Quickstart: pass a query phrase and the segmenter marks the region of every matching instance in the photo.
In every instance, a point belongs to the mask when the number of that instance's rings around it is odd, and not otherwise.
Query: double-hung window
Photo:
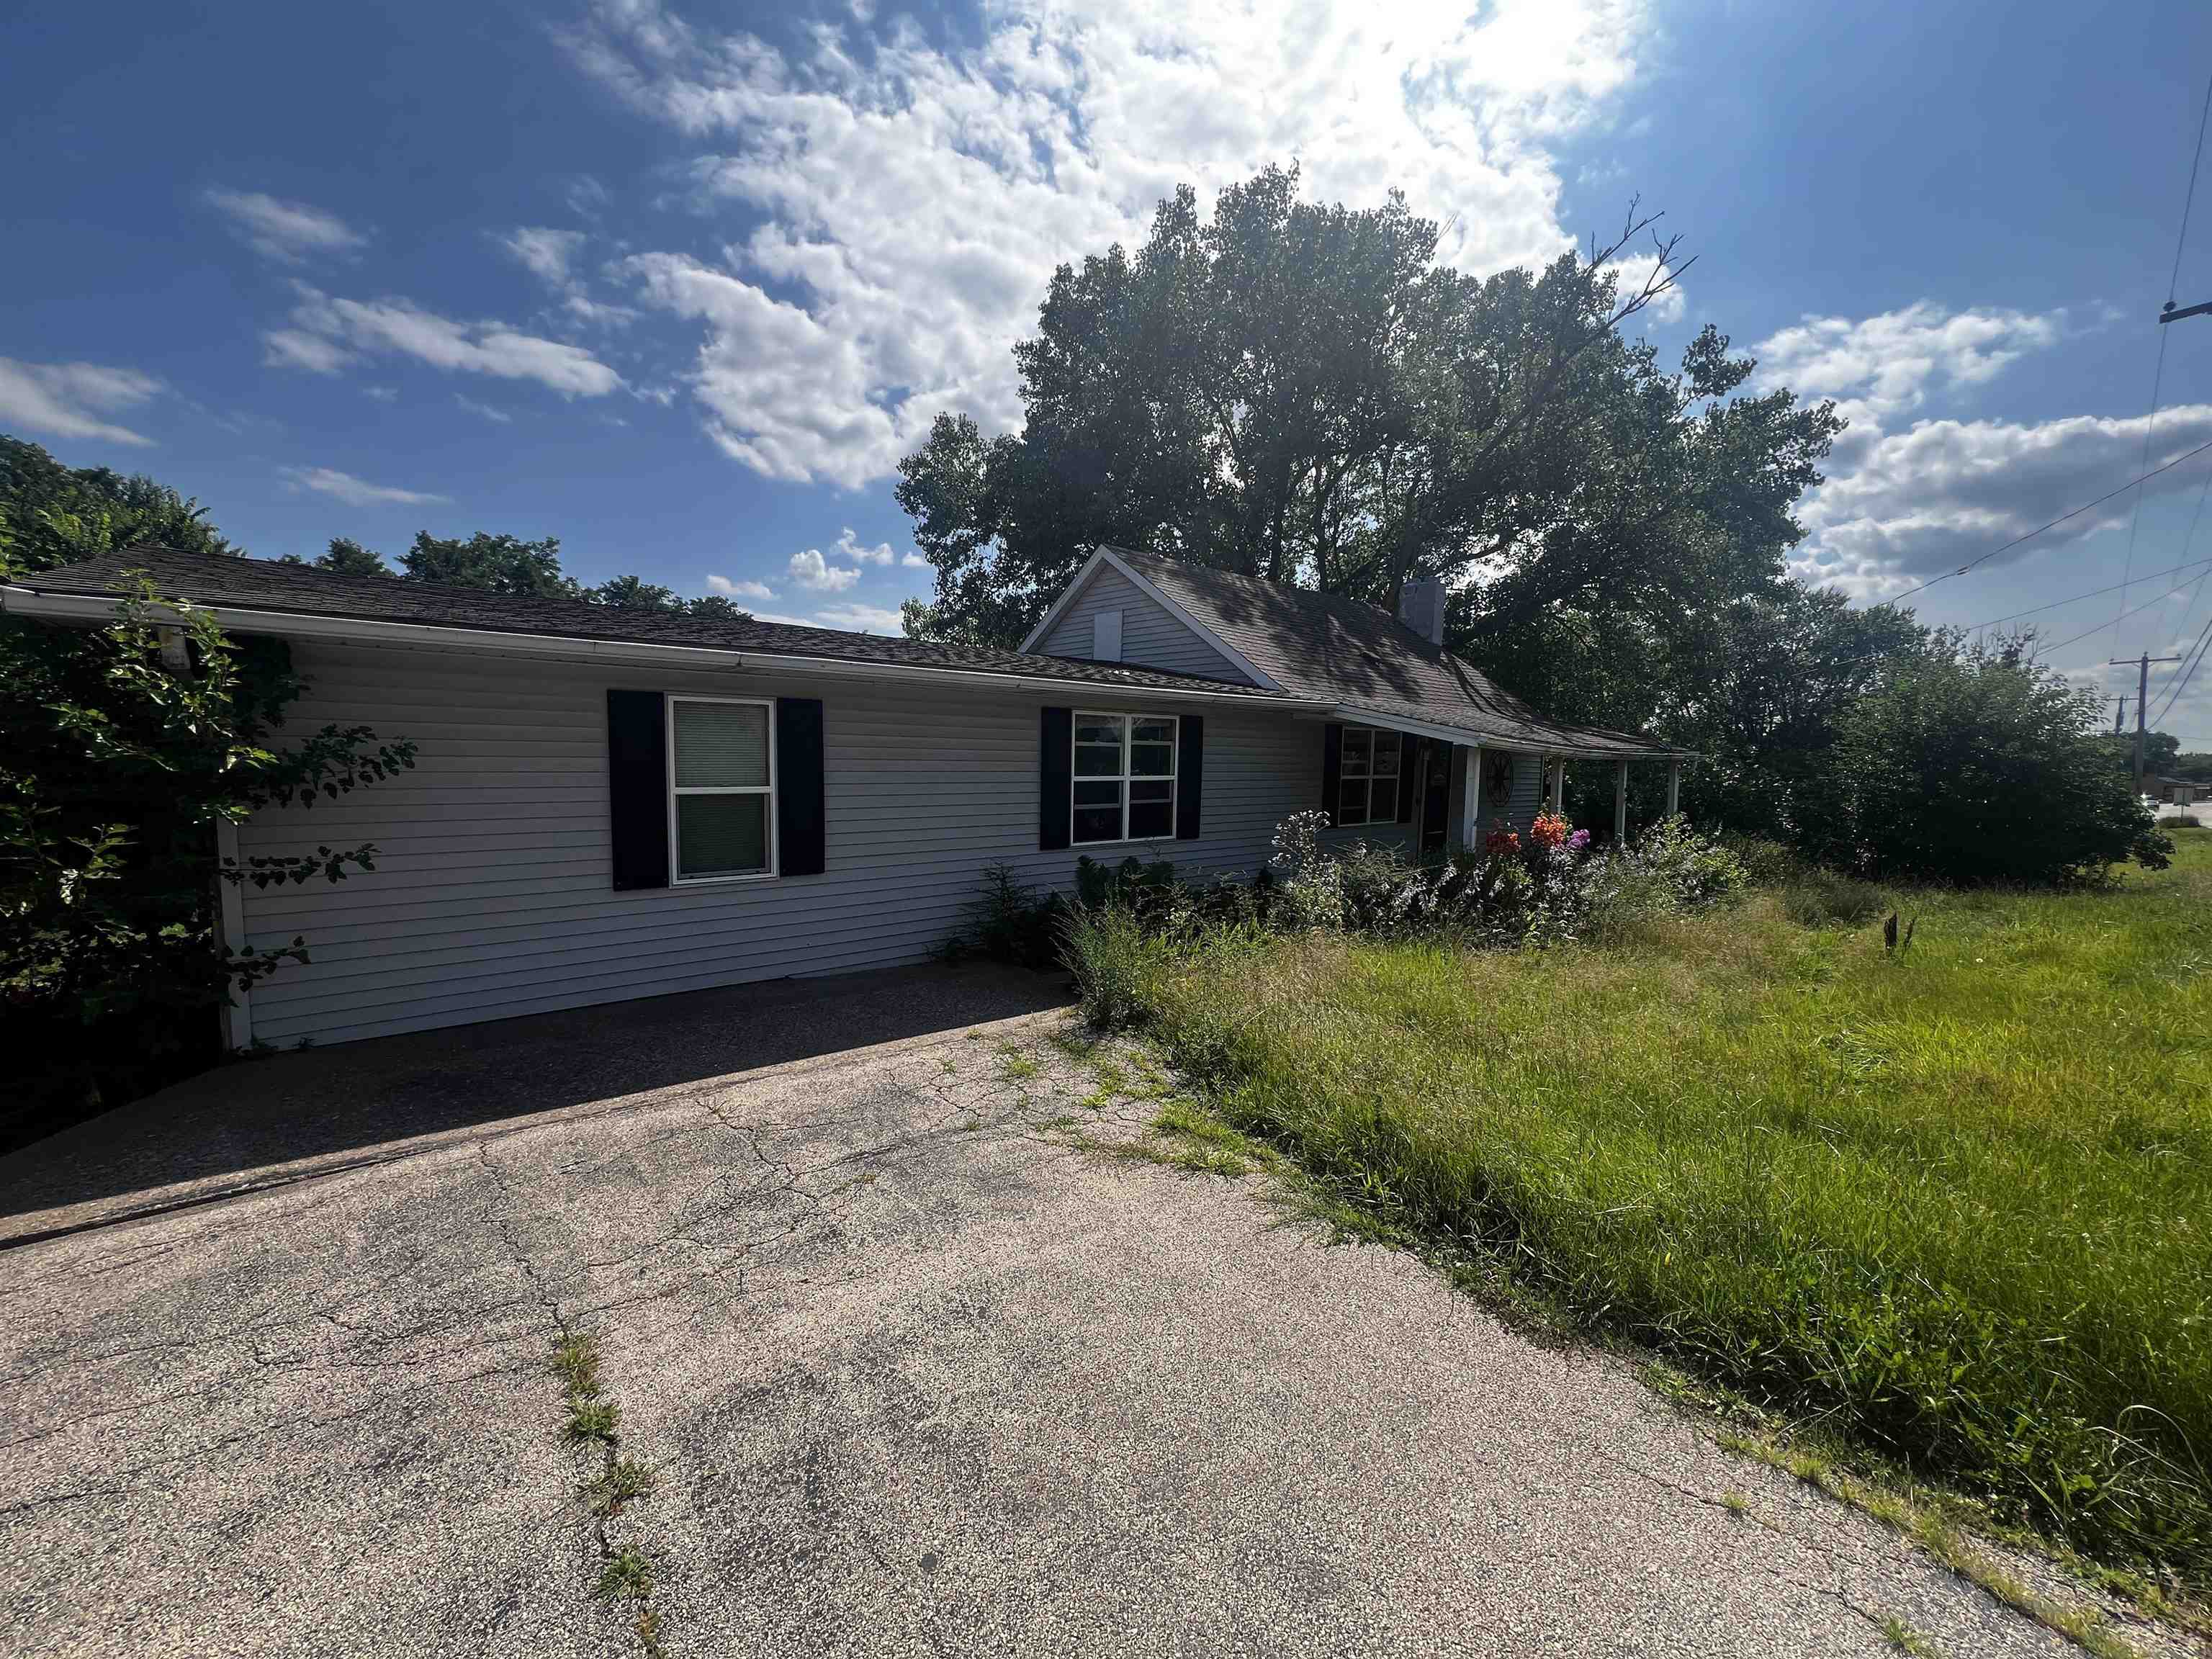
[[[1398,732],[1347,725],[1342,731],[1338,810],[1334,822],[1340,825],[1394,823],[1396,819],[1401,757],[1401,738]]]
[[[1175,830],[1178,722],[1175,716],[1078,711],[1073,720],[1072,842],[1080,844],[1173,837]]]
[[[677,883],[771,876],[775,867],[774,707],[766,701],[674,696],[669,697],[670,841]]]

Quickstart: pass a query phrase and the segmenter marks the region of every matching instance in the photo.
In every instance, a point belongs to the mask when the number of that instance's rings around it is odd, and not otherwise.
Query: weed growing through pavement
[[[563,1386],[567,1414],[563,1434],[571,1443],[598,1445],[602,1461],[599,1475],[580,1484],[579,1490],[593,1518],[593,1530],[604,1565],[594,1592],[601,1600],[624,1600],[632,1605],[635,1629],[646,1659],[662,1659],[658,1617],[652,1602],[654,1581],[651,1559],[632,1544],[616,1545],[607,1535],[606,1522],[653,1488],[655,1475],[647,1466],[619,1455],[618,1407],[604,1394],[597,1338],[587,1332],[565,1334],[555,1345],[550,1367]]]

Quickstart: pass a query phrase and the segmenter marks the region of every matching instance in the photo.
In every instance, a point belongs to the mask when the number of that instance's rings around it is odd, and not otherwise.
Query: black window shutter
[[[1204,717],[1183,714],[1178,723],[1177,779],[1176,818],[1176,839],[1182,841],[1195,840],[1200,837],[1203,774]]]
[[[820,699],[776,698],[776,798],[779,873],[786,877],[819,874],[826,869],[826,825],[823,750],[823,704]]]
[[[1324,726],[1322,793],[1322,810],[1328,814],[1332,823],[1335,822],[1340,808],[1343,727],[1339,723],[1329,723]]]
[[[609,763],[613,888],[617,890],[668,887],[670,881],[665,696],[661,692],[611,690],[607,692]]]
[[[1073,738],[1073,708],[1047,706],[1042,709],[1041,738],[1039,849],[1053,852],[1068,848],[1071,842]]]
[[[1408,824],[1414,820],[1414,799],[1419,789],[1417,779],[1424,775],[1427,739],[1407,737],[1401,734],[1398,738],[1401,747],[1401,761],[1398,786],[1397,823]]]

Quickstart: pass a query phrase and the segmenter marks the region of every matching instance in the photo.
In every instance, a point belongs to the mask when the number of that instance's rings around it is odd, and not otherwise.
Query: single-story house
[[[1005,862],[1040,888],[1070,888],[1079,858],[1168,857],[1188,876],[1259,872],[1279,822],[1305,808],[1331,814],[1330,836],[1430,851],[1475,844],[1498,823],[1526,827],[1571,758],[1616,763],[1616,830],[1624,826],[1628,763],[1667,763],[1671,809],[1683,753],[1644,737],[1546,720],[1443,648],[1442,584],[1408,583],[1395,617],[1363,604],[1108,548],[1095,553],[1018,651],[522,598],[257,561],[141,548],[18,579],[0,593],[9,614],[94,625],[143,570],[163,596],[206,608],[233,634],[282,637],[309,689],[288,718],[298,728],[358,725],[419,745],[416,769],[311,809],[268,810],[221,836],[228,858],[373,842],[377,868],[337,884],[224,889],[228,942],[267,948],[305,936],[313,958],[261,984],[228,1015],[233,1043],[344,1041],[756,980],[916,962],[956,933],[985,867]]]

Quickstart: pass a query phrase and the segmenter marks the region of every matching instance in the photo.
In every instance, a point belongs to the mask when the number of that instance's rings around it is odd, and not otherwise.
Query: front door
[[[1450,762],[1455,750],[1452,745],[1431,739],[1421,745],[1419,760],[1422,779],[1419,850],[1425,854],[1443,850],[1446,842],[1450,791]]]

